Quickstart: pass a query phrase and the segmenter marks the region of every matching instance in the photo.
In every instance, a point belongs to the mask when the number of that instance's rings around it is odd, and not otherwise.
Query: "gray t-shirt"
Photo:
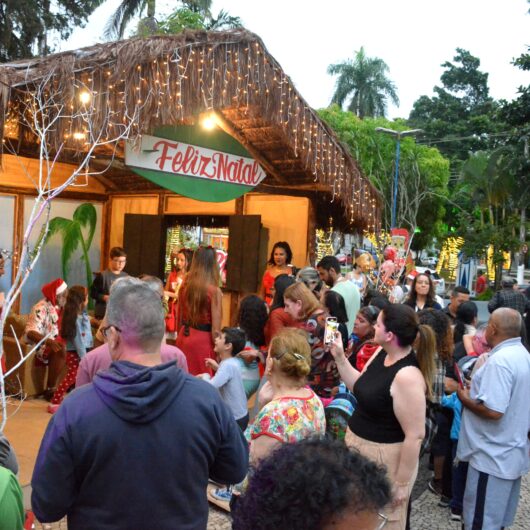
[[[238,358],[233,358],[222,360],[215,375],[209,382],[219,390],[221,397],[225,403],[230,409],[236,421],[244,417],[248,414],[247,404],[247,400],[245,392]]]
[[[490,420],[482,418],[468,410],[464,409],[457,452],[457,459],[468,462],[477,470],[505,480],[515,480],[527,473],[529,469],[529,451],[528,432],[530,428],[530,354],[524,347],[519,338],[504,341],[495,347],[489,354],[488,361],[473,375],[470,392],[470,397],[483,403],[488,408],[504,415],[498,420]]]
[[[348,337],[352,333],[355,320],[360,307],[360,296],[359,289],[351,281],[341,280],[333,286],[332,290],[340,294],[344,298],[348,320],[346,324],[348,332]]]

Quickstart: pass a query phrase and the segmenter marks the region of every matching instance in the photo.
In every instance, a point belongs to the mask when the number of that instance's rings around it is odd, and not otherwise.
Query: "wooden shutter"
[[[261,215],[234,215],[229,218],[229,246],[227,262],[226,289],[246,293],[257,292],[261,278],[260,273],[264,266],[263,249],[267,250],[267,230],[261,226]]]
[[[123,247],[127,253],[127,264],[125,268],[126,272],[133,276],[138,276],[143,273],[163,278],[165,246],[166,237],[165,232],[165,225],[163,216],[139,214],[125,214],[124,227]]]

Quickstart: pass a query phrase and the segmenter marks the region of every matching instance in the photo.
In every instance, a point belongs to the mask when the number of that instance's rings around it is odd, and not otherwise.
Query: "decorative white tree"
[[[18,151],[11,143],[11,138],[29,138],[33,145],[38,147],[38,176],[34,178],[20,162],[20,168],[34,184],[36,195],[33,207],[29,215],[21,247],[13,250],[18,258],[18,265],[12,285],[5,297],[0,318],[0,360],[3,355],[3,338],[5,321],[14,303],[39,259],[48,231],[51,204],[67,187],[86,187],[89,177],[104,173],[112,164],[119,141],[128,139],[142,106],[141,101],[131,109],[126,109],[120,121],[113,121],[114,113],[109,105],[101,105],[102,101],[111,97],[109,92],[98,93],[79,80],[66,82],[65,77],[60,75],[60,65],[49,71],[36,83],[33,78],[26,83],[17,83],[17,87],[10,87],[10,105],[5,126],[6,136],[4,150],[16,156]],[[0,398],[2,419],[0,423],[0,432],[4,429],[7,419],[7,404],[5,386],[5,379],[21,367],[49,336],[45,337],[26,354],[11,327],[11,332],[16,341],[20,355],[18,362],[3,374],[0,369]],[[56,162],[65,157],[65,153],[74,154],[75,163],[70,174],[62,182],[53,184],[52,179]],[[96,171],[89,165],[96,151],[105,147],[111,153],[106,166]],[[35,239],[36,233],[42,233],[33,247],[29,243]]]

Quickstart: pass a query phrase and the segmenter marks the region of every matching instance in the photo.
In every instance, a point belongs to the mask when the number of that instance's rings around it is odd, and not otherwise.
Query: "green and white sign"
[[[261,167],[237,141],[222,130],[206,131],[199,126],[181,126],[179,127],[163,127],[156,130],[153,136],[147,135],[142,136],[139,148],[131,142],[126,142],[125,162],[134,172],[163,187],[185,196],[208,202],[224,202],[241,196],[254,188],[267,176]]]

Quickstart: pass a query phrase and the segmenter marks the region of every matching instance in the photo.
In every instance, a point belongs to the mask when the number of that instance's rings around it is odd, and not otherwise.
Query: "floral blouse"
[[[56,339],[59,335],[59,326],[58,328],[59,314],[57,308],[49,301],[45,299],[42,299],[33,306],[25,329],[26,334],[31,331],[34,331],[44,336],[50,334],[50,339]],[[45,360],[43,356],[46,348],[44,343],[39,349],[36,355],[42,360]]]
[[[258,414],[253,422],[246,430],[245,435],[249,443],[260,436],[269,436],[283,443],[293,443],[314,435],[325,435],[326,426],[324,409],[321,399],[312,391],[310,396],[306,398],[292,397],[286,397],[273,400],[264,406]]]

